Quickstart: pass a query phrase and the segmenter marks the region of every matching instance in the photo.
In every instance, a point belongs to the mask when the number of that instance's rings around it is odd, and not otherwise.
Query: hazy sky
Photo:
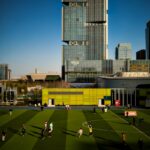
[[[13,78],[14,77],[31,73],[33,73],[36,67],[40,72],[61,72],[62,53],[61,30],[61,0],[0,0],[0,63],[7,63],[12,71]],[[139,50],[145,48],[145,32],[146,24],[150,18],[150,0],[109,0],[109,21],[108,26],[109,32],[109,58],[114,60],[114,56],[115,48],[119,42],[129,42],[132,44],[133,54],[133,59],[135,59],[135,53]]]

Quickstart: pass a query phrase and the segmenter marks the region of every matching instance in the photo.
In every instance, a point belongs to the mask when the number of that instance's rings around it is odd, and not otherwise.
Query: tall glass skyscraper
[[[146,49],[147,55],[147,59],[150,59],[150,20],[147,24],[146,33]]]
[[[108,14],[107,16],[108,8],[108,0],[62,0],[62,34],[62,39],[64,43],[63,48],[62,58],[63,60],[63,68],[62,73],[67,67],[67,61],[74,61],[74,63],[77,63],[77,61],[90,60],[105,60],[107,59],[108,39]]]

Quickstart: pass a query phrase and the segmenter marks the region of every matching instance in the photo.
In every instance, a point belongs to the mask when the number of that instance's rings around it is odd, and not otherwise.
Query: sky
[[[40,73],[56,72],[61,73],[62,55],[62,45],[63,45],[61,37],[61,0],[0,0],[0,64],[8,64],[10,69],[12,70],[12,77],[19,77],[27,74],[34,73],[36,67]],[[141,49],[145,49],[145,32],[146,24],[150,19],[150,0],[109,0],[108,15],[108,36],[109,52],[108,50],[109,59],[114,59],[115,48],[118,43],[131,43],[132,49],[133,59],[135,59],[135,52]]]

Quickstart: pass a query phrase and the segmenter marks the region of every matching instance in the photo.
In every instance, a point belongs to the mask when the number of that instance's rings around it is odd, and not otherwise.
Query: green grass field
[[[114,110],[104,113],[100,110],[96,110],[96,114],[91,110],[57,110],[47,109],[43,111],[19,109],[21,110],[16,110],[13,110],[12,116],[9,116],[8,110],[0,110],[0,130],[6,130],[7,136],[5,141],[0,141],[0,150],[49,150],[47,149],[54,150],[122,150],[123,146],[121,142],[121,133],[125,132],[127,136],[127,146],[123,149],[135,150],[139,150],[137,142],[140,137],[144,140],[143,150],[150,150],[150,110],[138,110],[138,117],[144,118],[144,121],[139,124],[135,126],[129,124],[130,120],[127,120],[122,114],[123,110]],[[53,122],[54,126],[52,137],[46,137],[43,141],[41,138],[41,129],[44,128],[44,121]],[[88,133],[87,123],[92,123],[93,129],[93,136],[89,136]],[[23,136],[20,135],[20,131],[22,124],[25,124],[27,133]],[[84,134],[79,138],[76,136],[77,130],[81,127],[83,128]]]

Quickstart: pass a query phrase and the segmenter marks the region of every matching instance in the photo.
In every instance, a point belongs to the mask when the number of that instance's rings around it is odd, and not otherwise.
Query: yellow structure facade
[[[95,88],[75,88],[46,88],[42,90],[42,104],[53,105],[98,105],[100,101],[103,101],[105,105],[110,105],[111,103],[110,97],[111,95],[111,89],[105,88],[106,89],[102,88],[97,89]]]

